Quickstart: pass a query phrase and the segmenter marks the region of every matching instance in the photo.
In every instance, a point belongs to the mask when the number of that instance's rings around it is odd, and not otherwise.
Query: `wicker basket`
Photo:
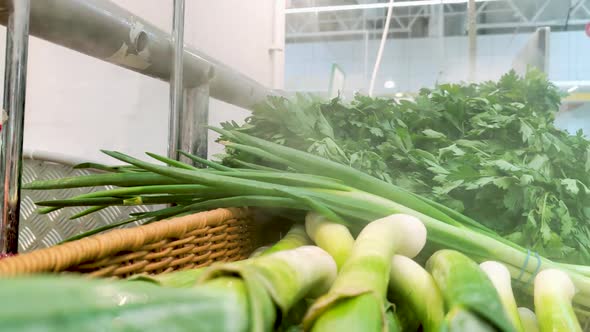
[[[109,277],[122,278],[138,274],[157,274],[209,265],[217,261],[234,261],[246,258],[253,249],[255,241],[251,214],[247,209],[215,209],[214,210],[171,219],[133,228],[119,229],[47,248],[37,250],[17,256],[0,259],[0,277],[28,274],[73,272],[85,274],[96,277]]]

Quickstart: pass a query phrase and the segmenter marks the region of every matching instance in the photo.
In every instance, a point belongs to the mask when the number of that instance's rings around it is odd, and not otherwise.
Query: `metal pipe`
[[[180,128],[181,140],[179,148],[190,153],[204,158],[208,158],[208,131],[205,126],[208,124],[209,112],[209,84],[204,84],[198,87],[189,89],[185,89],[184,100],[184,110],[180,119]],[[180,160],[186,163],[193,164],[197,166],[203,166],[197,164],[185,157],[181,157]]]
[[[108,0],[44,0],[31,2],[30,35],[49,41],[82,53],[152,77],[166,81],[170,81],[172,57],[171,36],[150,23]],[[210,81],[210,91],[212,97],[243,108],[250,108],[255,104],[265,99],[267,95],[283,94],[283,92],[273,90],[266,87],[233,69],[193,49],[184,47],[184,87],[195,87]],[[7,25],[7,10],[10,0],[0,0],[0,24]]]
[[[178,149],[182,138],[180,134],[180,118],[183,111],[183,70],[184,38],[184,19],[185,7],[184,0],[174,0],[172,35],[173,50],[172,63],[172,68],[170,82],[170,104],[168,142],[168,157],[174,159],[178,160]],[[190,110],[185,111],[190,112]]]
[[[477,40],[477,22],[476,5],[475,0],[469,0],[468,5],[468,34],[469,64],[468,81],[472,83],[476,80],[476,72]]]
[[[0,254],[13,254],[18,252],[18,240],[20,209],[20,185],[22,170],[22,157],[27,65],[30,0],[13,0],[10,4],[7,22],[5,66],[4,98],[3,106],[7,116],[2,128],[2,139],[0,153],[0,171],[2,188],[0,192],[2,205],[0,207]]]

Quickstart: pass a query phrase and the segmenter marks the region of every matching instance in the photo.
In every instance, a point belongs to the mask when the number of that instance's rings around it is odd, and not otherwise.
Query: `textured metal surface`
[[[19,252],[25,252],[54,245],[70,237],[98,227],[117,222],[128,218],[129,213],[137,211],[148,211],[147,207],[111,207],[75,220],[69,220],[69,216],[82,211],[86,208],[80,207],[65,208],[45,215],[36,214],[37,206],[33,203],[36,201],[67,198],[76,195],[104,189],[107,187],[74,189],[41,191],[37,190],[23,190],[21,202],[19,236]],[[22,180],[24,184],[34,180],[41,179],[45,180],[93,173],[88,170],[77,170],[65,165],[25,159],[23,169]],[[132,223],[127,226],[134,226],[138,223]]]

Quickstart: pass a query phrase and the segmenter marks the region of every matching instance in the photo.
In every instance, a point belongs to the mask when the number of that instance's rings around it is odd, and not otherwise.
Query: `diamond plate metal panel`
[[[117,222],[127,218],[130,213],[140,211],[149,211],[147,207],[140,206],[136,207],[111,207],[75,220],[69,220],[69,216],[82,211],[86,208],[80,207],[65,208],[45,215],[36,214],[37,207],[33,202],[44,200],[63,199],[76,195],[105,189],[110,187],[98,187],[94,188],[79,188],[63,190],[23,190],[21,194],[21,203],[19,233],[19,253],[52,246],[70,237],[92,229]],[[23,165],[22,182],[26,183],[36,180],[46,180],[94,173],[89,170],[78,170],[66,165],[35,160],[25,159]],[[132,223],[127,227],[136,226],[138,223]]]

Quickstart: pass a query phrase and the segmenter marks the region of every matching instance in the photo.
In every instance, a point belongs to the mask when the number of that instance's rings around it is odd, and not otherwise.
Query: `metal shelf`
[[[171,83],[170,96],[170,120],[169,155],[176,157],[176,148],[207,156],[207,134],[202,125],[207,123],[209,97],[248,109],[272,95],[286,95],[283,91],[270,89],[232,68],[183,43],[184,0],[174,0],[174,10],[173,37],[149,22],[107,0],[0,0],[0,24],[7,26],[7,41],[4,109],[9,117],[2,127],[2,148],[0,154],[1,191],[0,224],[0,253],[13,253],[17,251],[20,198],[20,184],[22,164],[22,146],[26,76],[27,42],[29,35],[34,36],[124,68]]]

